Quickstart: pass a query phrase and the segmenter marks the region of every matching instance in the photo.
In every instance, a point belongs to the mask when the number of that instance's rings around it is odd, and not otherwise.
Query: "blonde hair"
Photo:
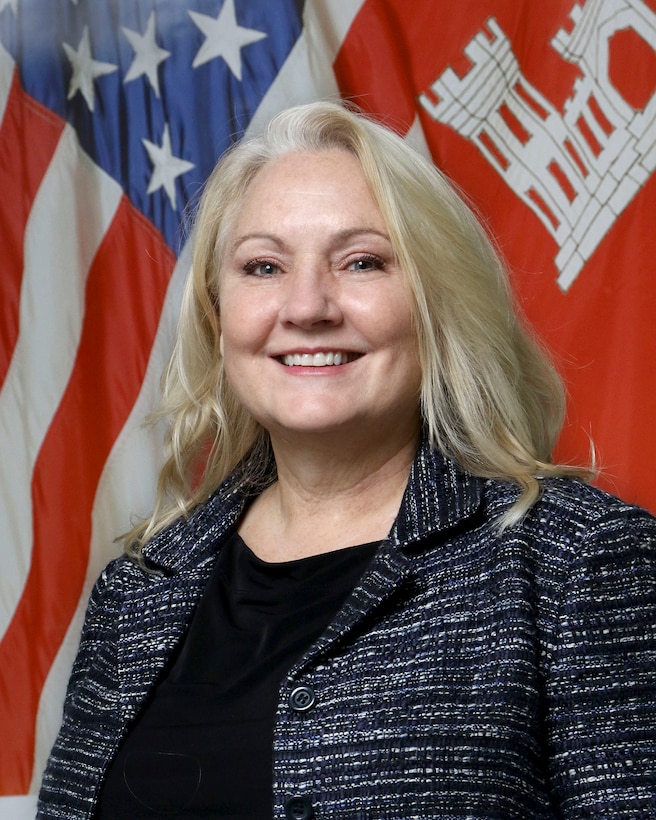
[[[163,401],[154,418],[168,419],[167,457],[159,478],[154,514],[125,536],[130,551],[137,552],[152,535],[205,499],[240,464],[241,486],[261,488],[276,475],[267,434],[239,403],[226,379],[220,349],[220,311],[218,281],[227,234],[253,178],[268,163],[285,154],[340,149],[356,156],[385,220],[395,252],[413,294],[419,353],[422,371],[421,408],[426,431],[433,445],[474,475],[510,480],[522,489],[518,500],[501,522],[505,527],[519,520],[540,494],[540,476],[583,472],[551,463],[551,454],[563,422],[565,404],[562,383],[539,343],[523,324],[513,300],[504,263],[478,218],[441,172],[394,133],[341,103],[318,102],[291,108],[274,117],[261,135],[237,144],[221,158],[208,181],[197,213],[192,268],[183,297],[178,335],[172,357],[163,378]]]

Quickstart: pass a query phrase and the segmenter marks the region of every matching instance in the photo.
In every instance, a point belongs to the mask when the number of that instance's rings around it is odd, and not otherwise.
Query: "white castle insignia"
[[[565,60],[576,63],[581,71],[562,115],[523,77],[509,41],[493,17],[486,22],[486,30],[476,35],[464,50],[473,66],[462,79],[451,68],[445,70],[418,101],[435,120],[450,126],[472,141],[518,196],[535,212],[560,247],[555,259],[560,289],[567,291],[615,221],[656,168],[656,93],[652,95],[642,110],[634,110],[609,80],[609,41],[620,30],[632,29],[656,52],[656,15],[640,0],[590,0],[583,6],[575,5],[570,15],[573,25],[571,31],[560,30],[551,43]]]

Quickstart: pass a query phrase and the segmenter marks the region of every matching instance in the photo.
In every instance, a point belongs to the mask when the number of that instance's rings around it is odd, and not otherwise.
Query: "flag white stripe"
[[[36,798],[32,796],[26,796],[24,797],[0,797],[0,820],[34,820],[36,809]]]
[[[0,123],[2,123],[13,78],[15,64],[11,56],[0,43]]]
[[[81,151],[74,131],[66,126],[34,201],[25,231],[24,269],[19,314],[19,335],[0,397],[0,439],[3,443],[3,462],[11,467],[0,472],[0,541],[3,545],[0,579],[0,637],[4,634],[20,598],[29,569],[33,535],[32,522],[31,478],[35,461],[74,366],[83,320],[85,282],[92,260],[119,204],[122,190]]]

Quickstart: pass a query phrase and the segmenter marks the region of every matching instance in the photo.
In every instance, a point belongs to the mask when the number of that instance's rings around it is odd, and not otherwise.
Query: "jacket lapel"
[[[423,439],[415,459],[398,515],[387,538],[382,544],[371,565],[330,626],[290,671],[289,677],[294,677],[316,658],[324,653],[337,641],[341,639],[384,603],[413,574],[414,566],[411,555],[411,546],[439,532],[445,540],[455,529],[462,526],[479,511],[482,501],[484,481],[463,471],[452,461],[445,458]]]
[[[119,619],[117,644],[122,718],[127,721],[135,717],[151,689],[157,682],[177,645],[189,627],[196,607],[207,585],[218,551],[240,516],[246,499],[225,486],[215,493],[206,503],[155,536],[143,549],[143,558],[148,570],[133,564],[126,570],[131,576],[125,586]]]

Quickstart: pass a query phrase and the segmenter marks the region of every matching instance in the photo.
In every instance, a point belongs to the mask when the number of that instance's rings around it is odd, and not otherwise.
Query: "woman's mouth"
[[[335,366],[348,363],[360,357],[363,354],[351,352],[339,352],[328,351],[324,352],[285,354],[279,357],[280,361],[286,366],[316,367]]]

